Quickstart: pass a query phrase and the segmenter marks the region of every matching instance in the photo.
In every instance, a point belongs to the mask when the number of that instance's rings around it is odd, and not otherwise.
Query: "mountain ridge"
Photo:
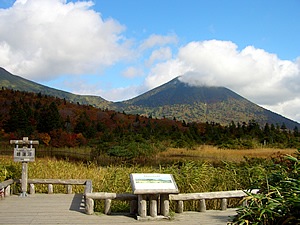
[[[5,88],[13,89],[21,91],[33,92],[62,98],[75,103],[90,105],[100,108],[105,108],[129,114],[137,114],[150,117],[175,119],[187,122],[211,122],[218,123],[222,125],[227,125],[232,122],[239,123],[247,122],[251,120],[256,120],[262,127],[267,123],[280,125],[284,124],[287,128],[292,129],[296,127],[300,127],[299,123],[259,106],[225,87],[191,86],[186,83],[180,81],[179,77],[136,97],[128,100],[116,102],[107,101],[103,98],[98,96],[78,95],[45,86],[23,78],[12,74],[0,67],[0,85]]]
[[[61,98],[76,103],[85,104],[89,104],[97,106],[106,107],[112,103],[98,96],[82,95],[78,95],[68,92],[53,88],[34,82],[16,75],[12,74],[6,70],[4,68],[0,67],[0,84],[1,86],[6,88],[11,89],[22,91],[38,93],[49,95]]]

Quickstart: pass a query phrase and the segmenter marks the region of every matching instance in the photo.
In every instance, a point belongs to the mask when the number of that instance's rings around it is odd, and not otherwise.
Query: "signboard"
[[[169,193],[178,193],[179,191],[176,184],[172,174],[167,174],[147,173],[134,173],[130,175],[132,189],[134,194],[150,194]]]
[[[20,148],[14,148],[14,161],[17,162],[31,162],[35,161],[35,148],[31,148],[24,147]]]
[[[17,162],[22,162],[26,163],[27,162],[31,162],[35,161],[35,148],[33,148],[33,145],[38,145],[39,143],[38,141],[34,140],[28,140],[28,137],[23,137],[23,139],[21,140],[10,140],[10,144],[14,144],[15,145],[14,152],[14,161]],[[23,147],[20,147],[21,146]]]

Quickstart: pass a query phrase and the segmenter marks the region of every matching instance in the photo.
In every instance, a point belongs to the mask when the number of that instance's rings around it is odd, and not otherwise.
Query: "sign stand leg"
[[[22,172],[21,185],[21,189],[22,193],[21,193],[20,197],[27,197],[27,192],[28,176],[28,166],[27,162],[22,162]]]

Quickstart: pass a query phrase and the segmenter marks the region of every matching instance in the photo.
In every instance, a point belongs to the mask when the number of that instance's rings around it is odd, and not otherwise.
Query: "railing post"
[[[161,214],[166,217],[169,216],[169,195],[167,194],[161,194]]]
[[[177,201],[177,213],[183,213],[184,207],[184,202],[182,200],[178,200],[180,201]]]
[[[201,212],[205,212],[206,210],[206,206],[205,199],[200,199],[199,202],[199,211]]]
[[[48,184],[48,194],[53,194],[53,184]]]
[[[86,198],[85,203],[85,208],[86,214],[91,215],[94,213],[94,200],[90,198]]]
[[[5,188],[5,192],[4,190],[5,194],[4,192],[5,197],[8,196],[10,196],[11,192],[11,186],[9,185]]]
[[[139,213],[138,211],[139,216],[144,217],[148,216],[147,215],[147,208],[146,195],[139,194],[138,197],[138,202],[139,208],[138,206]]]
[[[30,186],[29,191],[30,194],[35,194],[35,186],[32,182],[29,186]]]
[[[222,199],[221,200],[221,210],[224,211],[227,209],[227,200],[228,199],[224,198]]]
[[[150,195],[150,216],[153,217],[157,217],[157,203],[158,195],[152,194],[154,195]]]
[[[67,185],[67,194],[72,194],[72,185]]]
[[[105,205],[104,214],[108,215],[111,214],[111,201],[113,200],[109,199],[105,199]]]

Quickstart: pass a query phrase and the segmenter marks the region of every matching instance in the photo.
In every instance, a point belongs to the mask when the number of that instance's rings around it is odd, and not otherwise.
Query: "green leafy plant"
[[[20,178],[20,172],[18,171],[19,169],[14,165],[0,165],[0,182],[3,181],[10,179],[13,179],[18,177],[19,176]]]
[[[242,207],[238,210],[238,214],[234,219],[233,224],[237,224],[241,225],[245,224],[262,225],[300,224],[300,182],[299,178],[300,170],[299,149],[296,157],[288,156],[279,163],[274,161],[273,169],[269,171],[264,180],[262,180],[260,187],[260,193],[256,194],[252,194],[248,193],[248,196],[244,199],[248,204]]]

